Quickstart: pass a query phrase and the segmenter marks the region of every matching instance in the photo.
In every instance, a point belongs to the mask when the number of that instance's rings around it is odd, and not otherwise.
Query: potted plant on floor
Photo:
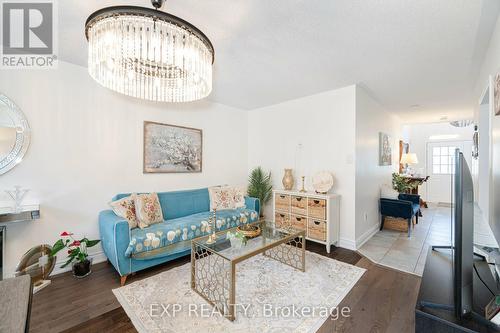
[[[248,195],[252,197],[258,198],[260,202],[260,216],[263,217],[263,208],[267,202],[268,203],[272,196],[272,185],[271,172],[267,173],[260,167],[256,167],[258,168],[253,169],[250,175],[249,180],[248,191]]]
[[[60,268],[64,268],[72,262],[72,267],[73,275],[78,278],[83,278],[87,276],[91,273],[91,259],[88,258],[87,248],[92,247],[98,244],[101,240],[90,240],[85,237],[80,240],[76,240],[73,236],[73,234],[66,232],[61,233],[61,238],[53,246],[50,255],[53,258],[57,253],[63,249],[67,249],[68,255],[67,261]]]

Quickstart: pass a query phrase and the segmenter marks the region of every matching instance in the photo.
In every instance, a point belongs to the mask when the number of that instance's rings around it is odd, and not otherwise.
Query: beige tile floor
[[[408,238],[407,233],[389,230],[385,229],[377,233],[359,249],[360,253],[376,263],[386,266],[421,276],[422,275],[428,250],[431,245],[450,245],[451,241],[451,208],[443,205],[429,204],[429,209],[422,208],[423,217],[419,218],[419,222],[412,231],[412,236]]]

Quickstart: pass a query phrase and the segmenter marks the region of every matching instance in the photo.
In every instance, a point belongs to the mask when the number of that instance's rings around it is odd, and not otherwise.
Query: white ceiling
[[[229,0],[168,0],[163,10],[186,19],[201,29],[211,39],[216,51],[213,94],[208,98],[214,101],[244,109],[252,109],[356,83],[362,84],[372,96],[388,109],[407,117],[417,114],[440,118],[445,115],[454,118],[470,115],[475,98],[472,94],[474,83],[497,17],[500,1],[496,0]],[[87,45],[84,35],[84,24],[87,17],[94,11],[103,7],[124,4],[150,6],[149,0],[71,0],[59,1],[59,47],[60,59],[86,67]]]

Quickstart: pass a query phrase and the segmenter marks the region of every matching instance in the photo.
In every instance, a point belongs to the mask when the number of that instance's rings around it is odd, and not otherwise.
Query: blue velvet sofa
[[[412,236],[411,235],[412,220],[414,216],[416,218],[416,222],[418,225],[418,219],[420,212],[420,196],[413,194],[399,194],[398,199],[393,199],[381,198],[380,201],[381,223],[380,230],[383,229],[385,217],[387,216],[406,219],[408,222],[408,237]]]
[[[184,256],[190,253],[192,239],[203,236],[208,234],[208,220],[211,214],[208,188],[201,189],[158,193],[160,203],[165,221],[150,226],[144,229],[137,228],[129,229],[128,221],[118,216],[111,210],[102,211],[99,215],[99,224],[101,243],[105,254],[121,277],[121,284],[124,285],[129,274]],[[217,212],[217,230],[229,229],[239,225],[259,221],[260,204],[257,198],[245,197],[246,207],[230,210],[222,210]],[[118,200],[131,194],[117,194],[112,200]]]

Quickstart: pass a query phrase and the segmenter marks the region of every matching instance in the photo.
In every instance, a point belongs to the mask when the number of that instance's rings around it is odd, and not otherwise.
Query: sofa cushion
[[[163,222],[162,208],[159,201],[157,193],[151,193],[149,194],[137,194],[133,195],[138,223],[138,226],[142,229],[146,228],[151,225],[157,223]]]
[[[209,211],[210,207],[208,188],[202,188],[204,189],[186,190],[167,192],[159,192],[157,193],[162,209],[162,215],[165,220],[169,220],[194,214]],[[112,200],[116,200],[132,195],[129,193],[122,193],[116,195]]]
[[[209,188],[210,202],[210,210],[226,210],[234,208],[234,196],[233,191],[231,187],[226,187],[217,186]]]
[[[139,225],[137,220],[134,199],[134,193],[130,196],[114,201],[110,202],[109,204],[113,211],[116,215],[125,218],[128,222],[130,229],[135,228]]]
[[[187,241],[201,236],[208,235],[208,223],[211,213],[207,211],[180,218],[169,220],[155,224],[143,229],[136,228],[131,230],[130,238],[130,242],[125,254],[128,258],[140,253],[151,251],[183,241]],[[239,225],[258,221],[258,214],[255,210],[244,209],[224,210],[217,213],[217,231],[235,227]]]
[[[242,208],[246,207],[245,201],[245,197],[246,191],[241,187],[232,187],[231,189],[233,200],[233,208]]]
[[[399,193],[391,187],[387,185],[383,185],[380,190],[380,198],[385,199],[392,199],[397,200],[399,196]]]

